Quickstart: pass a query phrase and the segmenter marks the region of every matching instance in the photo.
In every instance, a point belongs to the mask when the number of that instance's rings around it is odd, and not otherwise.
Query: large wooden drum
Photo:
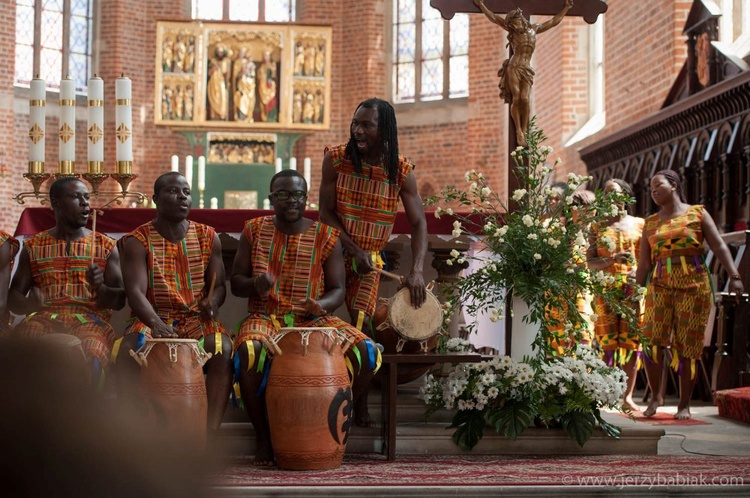
[[[130,353],[141,365],[141,386],[156,430],[165,432],[176,437],[188,437],[193,444],[205,445],[207,432],[207,393],[202,368],[211,355],[200,348],[198,341],[191,339],[167,338],[149,339],[138,351]]]
[[[274,342],[276,351],[269,375],[266,393],[266,402],[272,443],[277,466],[284,469],[303,470],[334,469],[341,465],[351,424],[352,408],[352,394],[348,372],[345,364],[343,342],[335,328],[281,328]]]

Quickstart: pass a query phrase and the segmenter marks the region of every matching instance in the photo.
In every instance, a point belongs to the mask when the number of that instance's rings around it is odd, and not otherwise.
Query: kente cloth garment
[[[383,165],[372,165],[362,162],[362,173],[355,172],[353,163],[345,154],[346,144],[333,147],[325,148],[330,155],[334,169],[337,173],[336,193],[337,201],[336,209],[345,231],[358,247],[376,253],[382,250],[389,240],[397,211],[400,191],[415,165],[408,159],[400,155],[396,183],[391,182]],[[351,256],[345,255],[346,273],[346,304],[352,310],[361,311],[370,317],[374,313],[378,290],[379,276],[375,271],[360,277],[353,268]]]
[[[275,229],[272,215],[253,219],[246,222],[243,235],[251,247],[252,272],[254,276],[269,273],[275,277],[275,284],[266,297],[251,297],[248,301],[249,315],[239,325],[235,349],[248,340],[261,340],[274,336],[279,327],[335,327],[355,344],[366,338],[360,331],[335,316],[314,317],[295,305],[306,298],[318,300],[325,294],[325,286],[323,265],[331,254],[339,235],[338,230],[320,222],[314,222],[304,233],[289,235]]]
[[[161,235],[151,222],[142,225],[126,236],[135,238],[143,245],[147,252],[148,287],[147,298],[162,321],[166,324],[176,328],[180,338],[199,339],[217,333],[227,334],[220,321],[206,319],[200,313],[199,302],[206,297],[211,283],[204,280],[214,245],[215,230],[210,226],[190,221],[187,232],[183,239],[175,243],[168,240]],[[151,338],[151,329],[137,317],[125,333],[142,333]]]
[[[517,80],[527,83],[530,87],[533,83],[535,75],[535,72],[531,66],[524,63],[510,62],[510,59],[506,59],[503,63],[502,67],[498,70],[498,76],[500,80],[498,86],[500,91],[499,96],[508,104],[512,103],[513,98],[508,81],[509,74],[512,73],[516,75]]]
[[[635,289],[628,281],[628,276],[635,270],[640,249],[640,243],[645,221],[641,218],[628,216],[607,227],[596,231],[596,239],[595,244],[597,257],[604,258],[609,258],[621,252],[627,252],[631,254],[631,261],[615,262],[601,271],[613,276],[615,280],[610,289],[621,301],[631,297]],[[594,303],[594,311],[598,316],[594,326],[596,337],[600,347],[604,351],[616,351],[619,361],[623,360],[629,355],[621,350],[640,350],[640,332],[629,325],[625,319],[612,311],[606,304],[602,297],[596,296]],[[639,303],[639,326],[642,326],[643,306]]]
[[[703,337],[712,304],[712,291],[708,271],[704,262],[702,222],[704,210],[703,205],[692,205],[683,215],[667,220],[661,220],[658,213],[646,218],[643,236],[650,242],[653,271],[648,281],[645,303],[644,334],[654,346],[671,346],[677,357],[699,359],[703,349]]]
[[[48,333],[60,332],[74,335],[80,339],[86,358],[97,358],[103,367],[107,366],[112,345],[115,339],[115,333],[109,322],[112,311],[97,304],[86,279],[86,272],[90,263],[92,247],[90,235],[73,241],[57,239],[45,230],[24,243],[24,247],[29,255],[32,277],[32,286],[41,290],[44,300],[44,306],[40,311],[28,315],[18,326],[19,332],[27,336],[36,337]],[[115,241],[106,235],[96,232],[94,262],[104,271],[109,257],[115,245]]]
[[[578,327],[570,331],[566,331],[563,323],[568,310],[565,305],[560,309],[550,307],[545,310],[545,314],[548,320],[551,319],[562,320],[557,324],[548,326],[550,348],[557,353],[562,355],[567,350],[574,348],[578,343],[585,344],[591,344],[592,330],[593,326],[588,318],[592,312],[590,295],[579,294],[576,298],[576,307],[578,311],[584,318],[584,322]],[[576,339],[576,335],[580,335],[580,339]]]

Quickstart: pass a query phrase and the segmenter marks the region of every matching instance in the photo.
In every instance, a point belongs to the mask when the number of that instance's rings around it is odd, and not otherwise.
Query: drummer
[[[132,231],[124,242],[123,267],[127,269],[124,280],[129,304],[136,318],[126,331],[122,343],[116,346],[116,371],[128,382],[135,382],[139,374],[139,365],[124,353],[139,348],[147,338],[187,338],[202,341],[205,350],[214,356],[206,363],[208,408],[208,431],[216,431],[220,426],[230,394],[232,377],[232,343],[223,326],[217,319],[218,311],[226,296],[225,275],[219,238],[212,227],[187,220],[192,202],[190,187],[185,177],[175,171],[161,175],[155,182],[153,200],[156,205],[156,218]]]
[[[345,300],[345,274],[338,230],[321,222],[316,222],[303,217],[307,199],[307,185],[304,177],[294,170],[283,170],[272,177],[269,198],[275,212],[274,216],[259,217],[246,222],[235,258],[231,278],[232,292],[239,297],[249,297],[249,314],[238,327],[235,365],[243,401],[256,431],[257,442],[256,465],[272,465],[273,455],[266,416],[263,384],[270,365],[263,346],[281,327],[335,327],[353,344],[346,354],[347,366],[353,378],[353,397],[366,395],[373,374],[380,362],[380,354],[373,342],[360,331],[332,314]]]
[[[393,107],[384,100],[373,98],[361,102],[354,113],[350,127],[349,143],[326,148],[322,166],[322,180],[320,188],[320,220],[340,230],[340,236],[345,252],[346,284],[346,302],[352,322],[359,329],[374,335],[371,322],[378,294],[379,275],[373,270],[384,266],[381,254],[390,237],[400,197],[411,229],[412,269],[403,282],[410,290],[412,306],[421,307],[427,297],[423,274],[423,263],[427,247],[427,231],[425,217],[412,162],[399,153],[397,123]],[[367,411],[367,396],[362,396],[356,402],[357,424],[367,426],[374,424]]]
[[[56,222],[53,228],[39,233],[24,243],[17,270],[12,282],[9,295],[9,306],[14,313],[27,316],[16,328],[19,333],[28,337],[37,337],[54,332],[76,335],[81,341],[83,350],[91,369],[92,381],[98,383],[103,368],[107,367],[115,334],[109,322],[112,309],[119,310],[126,304],[117,248],[113,239],[101,233],[92,234],[86,227],[91,213],[88,190],[85,184],[75,177],[62,177],[52,184],[49,195]]]

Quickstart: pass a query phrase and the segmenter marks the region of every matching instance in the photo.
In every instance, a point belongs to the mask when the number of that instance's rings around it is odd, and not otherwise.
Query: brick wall
[[[681,32],[691,1],[635,0],[628,2],[610,2],[605,19],[605,57],[606,127],[600,132],[566,149],[563,145],[587,118],[587,28],[580,19],[565,19],[561,25],[539,36],[534,61],[537,73],[532,101],[533,111],[555,150],[552,156],[564,159],[559,173],[585,170],[577,151],[582,147],[658,111],[685,57],[685,44]],[[436,113],[450,119],[414,119],[413,113],[402,106],[398,107],[402,151],[416,163],[421,192],[432,193],[447,183],[460,183],[466,170],[476,168],[491,178],[494,189],[506,190],[508,108],[498,98],[496,71],[507,56],[505,32],[479,14],[470,18],[470,96],[460,101],[433,106]],[[172,153],[183,156],[191,152],[187,139],[165,127],[155,127],[153,103],[156,20],[190,18],[190,1],[101,0],[98,73],[106,81],[105,106],[107,171],[114,170],[114,79],[123,72],[133,80],[133,133],[135,170],[140,176],[133,187],[147,193],[157,175],[168,170]],[[313,158],[312,200],[317,200],[323,146],[347,141],[349,123],[357,102],[373,96],[389,99],[388,42],[391,0],[348,1],[330,0],[298,0],[298,22],[333,26],[331,130],[309,134],[298,141],[293,154]],[[21,177],[27,162],[28,105],[23,97],[14,98],[13,82],[15,25],[15,1],[0,0],[0,151],[0,161],[7,166],[6,180],[0,184],[1,227],[12,231],[22,208],[9,197],[27,186]],[[57,159],[57,139],[47,139],[48,170],[54,170]],[[85,171],[85,140],[77,143],[77,170]],[[78,136],[85,134],[86,108],[78,106]],[[49,104],[47,130],[57,129],[55,105]]]

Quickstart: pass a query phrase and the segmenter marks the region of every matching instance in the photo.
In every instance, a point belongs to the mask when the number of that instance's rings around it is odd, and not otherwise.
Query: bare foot
[[[643,413],[644,417],[648,418],[653,417],[656,412],[658,407],[662,404],[655,400],[651,401],[646,409]]]
[[[267,467],[274,466],[275,464],[273,452],[270,441],[257,441],[257,447],[253,465],[259,467]]]
[[[691,419],[691,415],[689,407],[681,408],[678,407],[678,411],[677,412],[674,416],[675,419],[680,420],[686,420]]]
[[[636,412],[641,411],[641,407],[634,402],[632,398],[633,397],[626,397],[623,401],[621,408],[624,411],[629,411]]]

